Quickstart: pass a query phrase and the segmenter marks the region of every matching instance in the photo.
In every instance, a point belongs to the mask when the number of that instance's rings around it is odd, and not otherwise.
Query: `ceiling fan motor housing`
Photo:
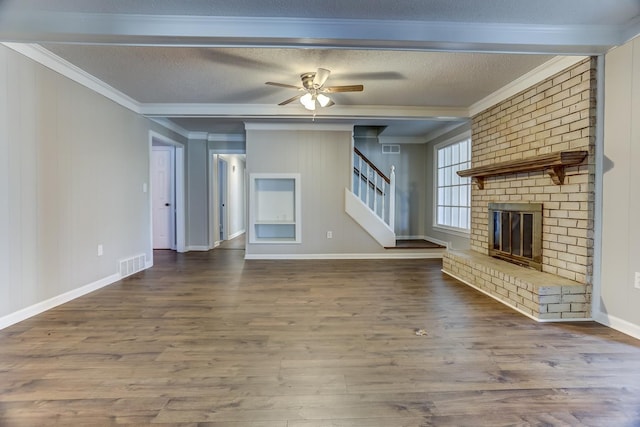
[[[310,72],[308,73],[304,73],[300,75],[304,88],[309,90],[314,88],[314,80],[316,73],[314,72]]]

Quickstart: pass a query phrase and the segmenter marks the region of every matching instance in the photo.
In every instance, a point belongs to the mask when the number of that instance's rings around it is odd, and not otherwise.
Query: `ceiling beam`
[[[46,11],[21,11],[9,9],[0,14],[0,41],[31,43],[51,42],[124,45],[202,46],[287,47],[318,47],[327,48],[507,52],[592,55],[604,53],[610,48],[623,42],[635,28],[607,25],[576,25],[572,26],[548,25],[377,20],[196,16],[112,14],[81,13]]]
[[[140,113],[149,117],[208,117],[231,118],[311,118],[315,115],[307,110],[299,108],[299,105],[283,106],[268,104],[179,104],[175,103],[159,104],[146,103],[141,105]],[[413,120],[422,120],[426,119],[447,121],[469,117],[469,108],[397,106],[390,107],[386,106],[334,105],[334,106],[317,110],[315,117],[319,119],[361,120],[366,119]]]

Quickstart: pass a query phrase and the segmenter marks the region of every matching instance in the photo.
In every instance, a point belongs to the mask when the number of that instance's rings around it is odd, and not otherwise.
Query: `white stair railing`
[[[368,159],[356,148],[354,148],[354,161],[352,191],[362,202],[393,230],[395,219],[395,167],[391,166],[391,171],[389,177],[385,175]]]

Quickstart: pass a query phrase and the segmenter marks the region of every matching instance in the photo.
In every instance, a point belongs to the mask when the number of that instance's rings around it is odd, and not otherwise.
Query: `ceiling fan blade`
[[[304,94],[299,94],[284,101],[278,104],[279,105],[281,106],[286,105],[302,97],[303,95]]]
[[[324,107],[326,108],[330,107],[336,104],[335,103],[333,100],[330,100],[326,106]]]
[[[291,88],[299,90],[303,89],[302,87],[286,84],[274,82],[265,82],[265,84],[273,86],[288,88]]]
[[[325,83],[328,78],[330,74],[330,70],[322,68],[318,68],[317,72],[316,72],[314,77],[313,84],[316,87],[320,87]]]
[[[364,89],[363,85],[346,85],[344,86],[336,86],[328,87],[324,88],[324,92],[330,93],[347,92],[360,92],[364,90]]]

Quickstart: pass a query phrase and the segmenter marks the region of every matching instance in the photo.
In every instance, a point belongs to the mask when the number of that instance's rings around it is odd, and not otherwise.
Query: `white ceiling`
[[[0,42],[36,43],[130,98],[145,115],[170,118],[184,130],[217,133],[242,133],[244,120],[309,120],[309,114],[298,102],[279,108],[278,103],[296,94],[295,90],[264,85],[268,81],[299,85],[299,75],[322,67],[332,70],[328,85],[364,84],[365,92],[334,94],[335,106],[318,113],[318,120],[346,121],[361,125],[388,126],[385,135],[425,135],[465,119],[471,106],[559,54],[564,55],[600,54],[638,34],[640,27],[640,0],[395,0],[260,1],[256,0],[135,0],[106,2],[101,0],[0,0]]]

